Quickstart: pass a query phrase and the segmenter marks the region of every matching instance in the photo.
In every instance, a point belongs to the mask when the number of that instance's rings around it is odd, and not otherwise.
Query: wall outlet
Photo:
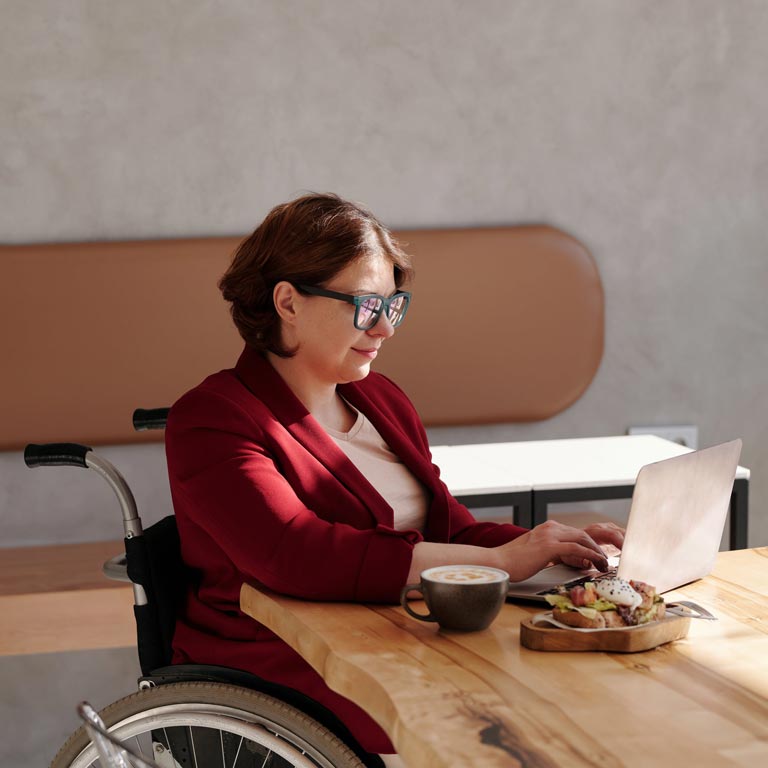
[[[663,426],[633,426],[628,428],[628,435],[645,434],[652,434],[695,450],[698,446],[698,427],[693,425],[687,425]]]

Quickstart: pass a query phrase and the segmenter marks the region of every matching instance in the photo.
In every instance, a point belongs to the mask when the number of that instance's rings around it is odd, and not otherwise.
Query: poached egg
[[[613,603],[618,606],[627,606],[633,609],[637,608],[642,602],[643,598],[630,584],[629,582],[619,578],[610,578],[600,580],[595,582],[595,590],[599,596]]]

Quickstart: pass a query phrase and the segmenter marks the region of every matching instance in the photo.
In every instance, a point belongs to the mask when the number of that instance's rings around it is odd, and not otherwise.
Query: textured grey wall
[[[562,415],[544,423],[433,431],[433,441],[542,438],[623,433],[630,424],[692,423],[699,426],[702,446],[739,435],[745,440],[742,463],[753,470],[750,544],[768,545],[768,302],[768,106],[766,95],[768,4],[759,0],[524,0],[320,1],[86,0],[4,0],[0,38],[0,242],[235,234],[248,232],[273,204],[308,189],[329,190],[366,202],[393,228],[546,222],[567,230],[591,248],[603,277],[608,304],[605,361],[587,395]],[[16,455],[3,462],[3,518],[14,518],[13,541],[39,539],[42,519],[54,517],[39,498],[30,503],[24,481],[10,469]],[[165,484],[160,474],[144,481],[163,497]],[[89,529],[95,539],[116,535],[110,517],[109,530]]]
[[[245,233],[275,204],[306,189],[331,190],[366,202],[392,227],[472,225],[545,221],[571,232],[593,250],[608,296],[605,360],[589,392],[566,413],[542,424],[434,432],[435,440],[517,439],[621,433],[631,424],[693,423],[699,425],[701,445],[740,435],[746,439],[742,463],[753,468],[751,544],[768,544],[768,427],[766,423],[768,352],[768,258],[768,105],[765,94],[768,3],[727,0],[449,2],[169,1],[33,3],[5,0],[1,38],[0,240],[10,242]]]

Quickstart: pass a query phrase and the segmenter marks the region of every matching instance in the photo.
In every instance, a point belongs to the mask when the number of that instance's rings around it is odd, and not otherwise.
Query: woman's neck
[[[309,412],[321,425],[344,433],[353,427],[356,414],[337,393],[335,383],[320,382],[306,374],[295,362],[292,358],[284,358],[267,352],[267,359],[295,395],[299,399]]]

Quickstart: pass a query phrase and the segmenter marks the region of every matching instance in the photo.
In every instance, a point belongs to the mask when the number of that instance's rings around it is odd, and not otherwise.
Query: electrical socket
[[[698,427],[693,425],[667,425],[663,426],[633,426],[628,428],[628,435],[645,434],[652,434],[657,436],[680,444],[684,446],[695,450],[698,445]]]

